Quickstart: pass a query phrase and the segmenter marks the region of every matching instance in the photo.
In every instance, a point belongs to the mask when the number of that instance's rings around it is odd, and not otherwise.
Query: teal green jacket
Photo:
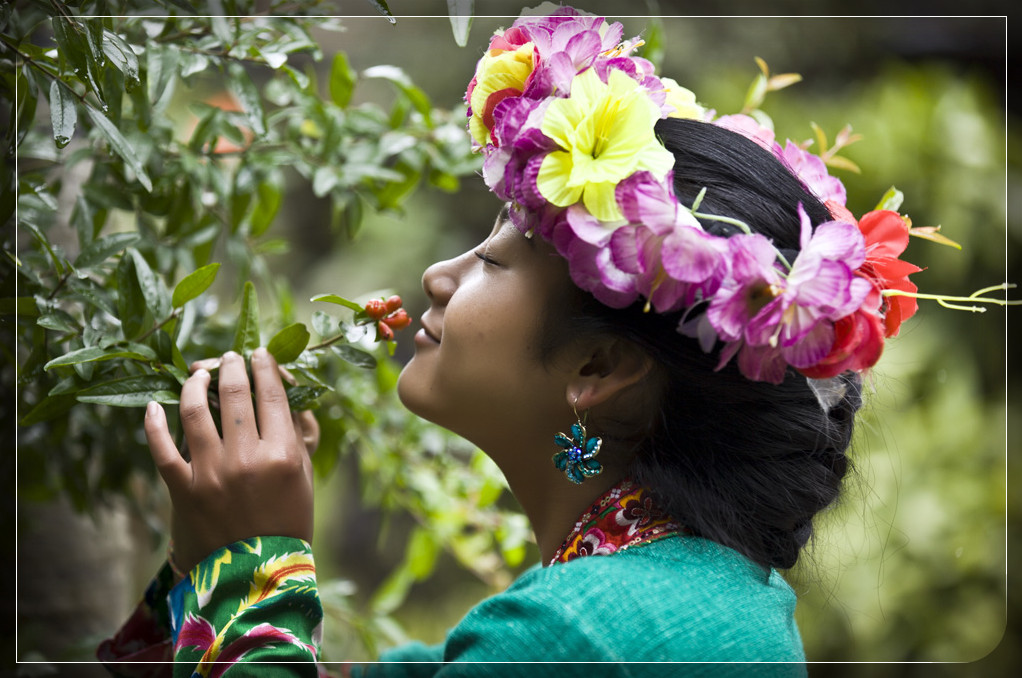
[[[674,534],[605,555],[591,555],[528,570],[505,591],[476,605],[439,646],[412,644],[384,653],[381,663],[353,666],[318,665],[322,615],[310,545],[300,540],[276,536],[243,540],[215,552],[178,582],[166,567],[154,581],[135,614],[116,636],[103,644],[98,653],[113,673],[123,676],[218,676],[229,671],[231,675],[316,676],[321,669],[368,678],[433,676],[437,678],[539,676],[805,676],[804,653],[794,618],[795,594],[779,574],[757,566],[730,549],[691,535]],[[258,667],[235,667],[238,663],[269,662]]]
[[[532,676],[542,667],[559,676],[722,676],[805,676],[804,651],[794,617],[796,598],[791,588],[776,571],[766,571],[732,550],[696,536],[675,536],[607,555],[587,557],[528,570],[505,591],[480,603],[449,633],[444,644],[433,646],[414,644],[384,653],[383,662],[615,662],[611,665],[560,664],[547,667],[525,664],[488,665],[485,676]],[[481,675],[478,666],[458,664],[380,664],[365,667],[365,676],[436,676],[440,678]],[[668,666],[643,662],[694,662]]]

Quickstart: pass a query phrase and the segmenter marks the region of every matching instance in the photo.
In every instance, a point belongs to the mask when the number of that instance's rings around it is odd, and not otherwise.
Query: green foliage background
[[[955,674],[1004,675],[1018,662],[1019,596],[1006,571],[1019,543],[1018,465],[1019,374],[1009,368],[1007,348],[1018,334],[1017,312],[995,308],[980,316],[949,311],[927,303],[888,346],[875,375],[854,446],[857,471],[840,505],[821,518],[818,537],[803,565],[788,575],[801,596],[798,613],[808,655],[814,661],[976,661],[999,649],[980,663],[954,667]],[[1003,19],[715,19],[697,18],[623,19],[628,36],[643,33],[650,58],[662,54],[662,72],[697,92],[701,101],[723,113],[738,111],[759,55],[777,72],[801,72],[806,81],[768,98],[764,106],[781,138],[809,139],[812,119],[832,136],[848,122],[865,138],[843,153],[864,169],[862,176],[842,172],[854,213],[869,210],[892,183],[907,195],[903,208],[917,225],[938,225],[964,248],[961,252],[919,241],[911,244],[905,258],[928,268],[914,277],[923,291],[966,294],[1020,270],[1017,202],[1019,135],[998,70],[1006,62]],[[466,445],[403,413],[392,393],[397,366],[381,356],[377,368],[367,374],[338,359],[309,367],[309,373],[336,389],[321,409],[327,451],[316,456],[325,483],[318,496],[317,556],[330,616],[326,649],[334,658],[359,656],[409,635],[436,641],[478,597],[505,584],[516,569],[536,554],[493,466]],[[351,203],[332,198],[336,171],[359,160],[349,154],[333,155],[321,171],[268,154],[260,172],[242,181],[250,201],[227,214],[240,214],[241,243],[224,234],[217,247],[232,275],[219,274],[211,291],[221,302],[201,319],[225,326],[191,347],[190,361],[231,341],[239,282],[257,276],[263,298],[275,298],[272,323],[306,322],[316,309],[307,299],[326,290],[361,300],[385,288],[400,291],[413,317],[425,307],[417,278],[430,261],[460,252],[486,233],[498,206],[478,179],[457,180],[469,165],[434,174],[431,165],[414,165],[417,179],[458,193],[411,193],[412,182],[383,175],[401,204],[374,205],[371,191],[363,187],[360,237],[347,241]],[[455,46],[448,17],[398,19],[393,26],[378,16],[342,19],[340,32],[309,24],[310,49],[324,56],[305,67],[319,78],[318,97],[343,109],[374,106],[390,119],[427,95],[431,114],[458,128],[460,95],[492,29],[509,24],[520,7],[501,1],[485,9],[509,18],[475,16],[466,49]],[[68,443],[36,474],[32,429],[22,429],[18,455],[20,498],[67,492],[88,504],[99,488],[75,482],[149,474],[144,449],[112,458],[111,434],[123,446],[138,433],[128,426],[94,431],[98,469],[87,474],[83,455]],[[167,106],[198,111],[209,128],[238,143],[253,120],[198,103],[246,76],[228,66],[219,80],[198,69]],[[811,669],[815,674],[940,672],[940,666],[823,665]],[[203,258],[160,269],[158,248],[136,250],[166,276],[167,290]],[[259,201],[280,202],[273,222],[255,226],[271,245],[260,251],[251,233]],[[46,249],[21,229],[18,256],[48,269]],[[41,183],[71,161],[48,137],[37,141],[51,165]],[[234,167],[216,199],[220,208],[240,199]],[[410,80],[366,77],[366,70],[384,64],[399,66]],[[614,16],[609,3],[579,2],[580,8]],[[165,153],[169,140],[141,142],[149,155]],[[263,97],[274,98],[273,80],[255,75]],[[201,198],[186,223],[201,231]],[[158,495],[134,493],[134,499],[158,508]],[[132,222],[121,217],[106,228],[131,232]],[[44,133],[53,121],[39,108],[38,127]],[[77,152],[90,157],[106,148],[98,143]],[[357,83],[348,93],[344,74],[356,73]],[[34,167],[21,150],[22,173]],[[126,259],[111,251],[111,268]],[[334,58],[343,49],[346,71]],[[962,45],[982,46],[963,56]],[[396,360],[408,357],[400,342]]]

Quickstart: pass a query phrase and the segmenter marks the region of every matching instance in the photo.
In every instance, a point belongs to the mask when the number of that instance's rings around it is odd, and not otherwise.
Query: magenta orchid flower
[[[811,367],[826,357],[834,342],[834,322],[855,312],[863,303],[870,291],[870,284],[854,273],[865,259],[865,245],[857,226],[842,222],[827,222],[813,229],[805,212],[800,205],[801,251],[786,276],[777,260],[777,251],[762,235],[731,237],[731,274],[717,292],[707,311],[709,321],[725,344],[719,367],[725,365],[737,352],[739,368],[748,378],[778,383],[783,380],[786,364],[800,369]]]
[[[724,239],[705,232],[692,212],[680,205],[673,195],[670,175],[663,181],[657,181],[649,172],[639,172],[619,184],[615,193],[621,209],[630,226],[618,229],[609,242],[612,258],[618,268],[636,275],[637,289],[659,313],[674,311],[714,294],[727,272],[725,256],[728,248]]]
[[[806,188],[823,202],[832,201],[843,206],[846,202],[846,191],[842,182],[828,173],[825,162],[820,157],[804,149],[789,139],[783,149],[779,145],[775,145],[774,153],[800,180]]]

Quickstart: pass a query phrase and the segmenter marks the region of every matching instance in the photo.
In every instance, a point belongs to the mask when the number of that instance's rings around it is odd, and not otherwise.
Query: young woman
[[[804,655],[794,617],[795,595],[777,571],[793,566],[812,532],[813,517],[836,499],[849,464],[846,454],[860,397],[859,372],[875,363],[883,343],[915,309],[909,297],[883,297],[883,289],[915,290],[905,277],[915,268],[898,260],[908,229],[893,211],[856,222],[843,207],[843,190],[803,151],[781,148],[749,119],[711,120],[688,93],[619,46],[622,27],[564,8],[549,17],[524,18],[494,38],[469,87],[470,131],[486,158],[484,178],[506,205],[480,246],[427,269],[422,283],[430,302],[398,386],[402,402],[413,412],[466,437],[493,457],[531,521],[543,560],[504,592],[477,605],[438,647],[415,644],[384,653],[383,660],[409,663],[366,667],[367,675],[480,675],[476,662],[708,662],[685,668],[693,674],[804,675]],[[255,407],[243,358],[227,353],[220,363],[221,439],[205,399],[210,373],[198,368],[183,387],[179,406],[191,460],[181,458],[161,407],[151,403],[144,423],[152,454],[174,502],[173,556],[126,627],[99,651],[117,673],[138,675],[128,661],[175,659],[174,675],[218,675],[236,662],[275,661],[265,675],[316,674],[317,657],[321,618],[311,554],[312,482],[308,453],[318,437],[314,418],[289,412],[277,365],[264,349],[251,357]],[[663,666],[634,664],[596,667],[620,675],[664,675]],[[487,675],[533,675],[537,667],[510,663],[486,667]],[[590,675],[593,666],[557,665],[558,675]]]

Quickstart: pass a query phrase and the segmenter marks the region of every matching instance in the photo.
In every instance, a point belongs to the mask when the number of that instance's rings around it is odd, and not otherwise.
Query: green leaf
[[[904,198],[904,194],[892,185],[882,197],[875,209],[878,210],[888,210],[897,212],[901,206]]]
[[[339,325],[338,321],[328,314],[322,311],[313,311],[311,321],[313,329],[323,338],[328,338],[333,336],[339,331]]]
[[[74,377],[69,377],[62,380],[56,385],[48,391],[48,395],[53,396],[74,393],[78,391],[83,385]]]
[[[120,358],[143,361],[153,361],[157,360],[156,352],[151,348],[145,345],[136,343],[131,343],[126,346],[113,346],[105,348],[97,346],[87,347],[71,351],[46,363],[43,369],[48,370],[56,367],[108,360]]]
[[[460,47],[465,47],[467,44],[473,18],[474,10],[474,0],[447,0],[448,11],[454,37],[456,44]]]
[[[183,10],[189,14],[194,15],[198,13],[196,9],[192,4],[187,2],[184,0],[164,0],[167,2]]]
[[[144,256],[137,250],[133,248],[127,248],[126,252],[132,258],[138,283],[147,307],[156,319],[161,320],[171,312],[169,295],[163,282],[152,270]]]
[[[259,184],[257,191],[258,200],[252,214],[250,229],[250,236],[255,237],[262,235],[270,226],[278,213],[283,197],[280,188],[274,183],[268,181]]]
[[[315,196],[319,198],[324,196],[332,190],[337,184],[339,179],[339,175],[337,169],[331,166],[324,165],[317,168],[313,176],[312,189]]]
[[[258,136],[263,136],[266,132],[265,115],[258,90],[245,69],[236,63],[231,65],[228,83],[233,93],[238,99],[254,132]]]
[[[396,20],[387,4],[386,0],[367,0],[380,14],[386,17],[391,24],[395,24]]]
[[[116,34],[108,30],[103,30],[102,47],[103,52],[113,65],[128,78],[135,83],[139,81],[139,65],[137,57],[129,45]]]
[[[52,312],[39,316],[36,322],[38,326],[59,332],[77,334],[81,330],[74,318],[69,314],[59,309],[54,309]]]
[[[75,260],[74,266],[79,269],[89,268],[105,261],[114,254],[123,250],[128,247],[133,245],[141,239],[141,235],[136,232],[123,232],[113,234],[94,241],[84,248]]]
[[[34,117],[38,101],[35,88],[30,85],[30,81],[20,72],[16,82],[17,96],[17,128],[19,132],[16,141],[19,146],[28,131],[34,128]]]
[[[102,93],[96,81],[95,74],[96,63],[90,54],[92,48],[86,35],[88,31],[80,24],[69,17],[53,17],[51,23],[56,41],[62,58],[66,58],[71,65],[75,75],[98,95],[102,98]]]
[[[381,585],[374,591],[369,603],[371,611],[378,615],[385,615],[391,613],[403,603],[411,586],[415,580],[407,565],[393,571]]]
[[[54,141],[58,148],[64,148],[69,143],[75,132],[77,120],[77,110],[73,92],[60,81],[55,79],[51,83],[49,100],[50,104],[51,121]]]
[[[44,248],[47,253],[51,264],[55,272],[59,275],[63,275],[65,270],[65,266],[61,259],[54,250],[53,247],[45,233],[34,224],[25,220],[20,225],[25,228],[31,233],[38,244]]]
[[[196,270],[186,276],[175,286],[172,297],[172,308],[179,308],[189,301],[197,297],[213,283],[220,267],[221,263],[211,263]]]
[[[37,423],[53,419],[62,415],[77,403],[74,394],[61,394],[46,397],[34,406],[19,422],[21,426],[30,426]]]
[[[334,352],[342,359],[349,363],[361,368],[368,369],[372,369],[376,367],[377,361],[373,355],[367,352],[348,344],[330,346]]]
[[[356,72],[350,67],[347,56],[344,52],[337,52],[334,57],[331,68],[329,82],[329,90],[332,101],[341,108],[346,108],[350,102],[357,76]]]
[[[178,394],[180,387],[176,379],[169,375],[143,375],[126,377],[97,384],[77,392],[75,396],[79,402],[126,407],[143,407],[151,400],[164,404],[178,404]]]
[[[241,310],[231,349],[239,354],[249,355],[260,344],[258,301],[257,295],[254,285],[251,281],[246,281],[244,286]]]
[[[288,57],[287,53],[274,51],[257,47],[258,52],[270,67],[275,70],[280,69],[287,61]]]
[[[378,78],[385,79],[391,82],[402,92],[425,119],[427,126],[432,126],[431,119],[432,107],[426,94],[412,82],[411,78],[401,68],[391,65],[378,65],[363,71],[363,76],[369,78]]]
[[[146,304],[138,283],[137,276],[134,271],[133,261],[131,257],[122,257],[115,271],[114,280],[117,293],[116,304],[116,314],[122,325],[122,330],[126,338],[132,338],[142,333],[146,312]],[[98,295],[92,295],[94,306],[99,299]]]
[[[285,384],[285,388],[289,406],[292,411],[298,411],[311,409],[315,403],[316,399],[328,390],[327,387],[302,385],[296,386]]]
[[[124,160],[131,168],[142,185],[148,192],[152,192],[152,183],[133,147],[112,122],[101,112],[90,105],[86,104],[85,109],[94,125],[109,143],[114,152]]]
[[[152,102],[153,109],[162,110],[169,102],[174,88],[170,86],[174,79],[181,56],[177,48],[171,45],[160,45],[153,43],[148,43],[146,50],[148,100]]]
[[[261,242],[255,247],[254,251],[261,255],[266,254],[270,255],[285,254],[290,251],[291,241],[283,238],[277,238],[275,239],[265,240]]]
[[[293,323],[279,331],[267,344],[267,349],[275,358],[279,364],[289,363],[297,359],[308,344],[311,335],[303,323]]]
[[[418,526],[413,533],[410,539],[406,556],[412,574],[418,581],[428,578],[433,571],[440,552],[440,545],[436,537],[429,531]]]
[[[364,215],[363,201],[356,195],[347,205],[343,212],[343,222],[346,236],[350,239],[354,239],[360,230],[363,221]]]
[[[315,302],[323,302],[336,304],[344,306],[357,312],[361,312],[364,310],[362,306],[357,303],[334,294],[321,294],[311,298],[310,301]]]
[[[767,77],[760,72],[756,77],[750,86],[746,94],[743,110],[743,112],[748,113],[758,108],[763,102],[767,89]]]

